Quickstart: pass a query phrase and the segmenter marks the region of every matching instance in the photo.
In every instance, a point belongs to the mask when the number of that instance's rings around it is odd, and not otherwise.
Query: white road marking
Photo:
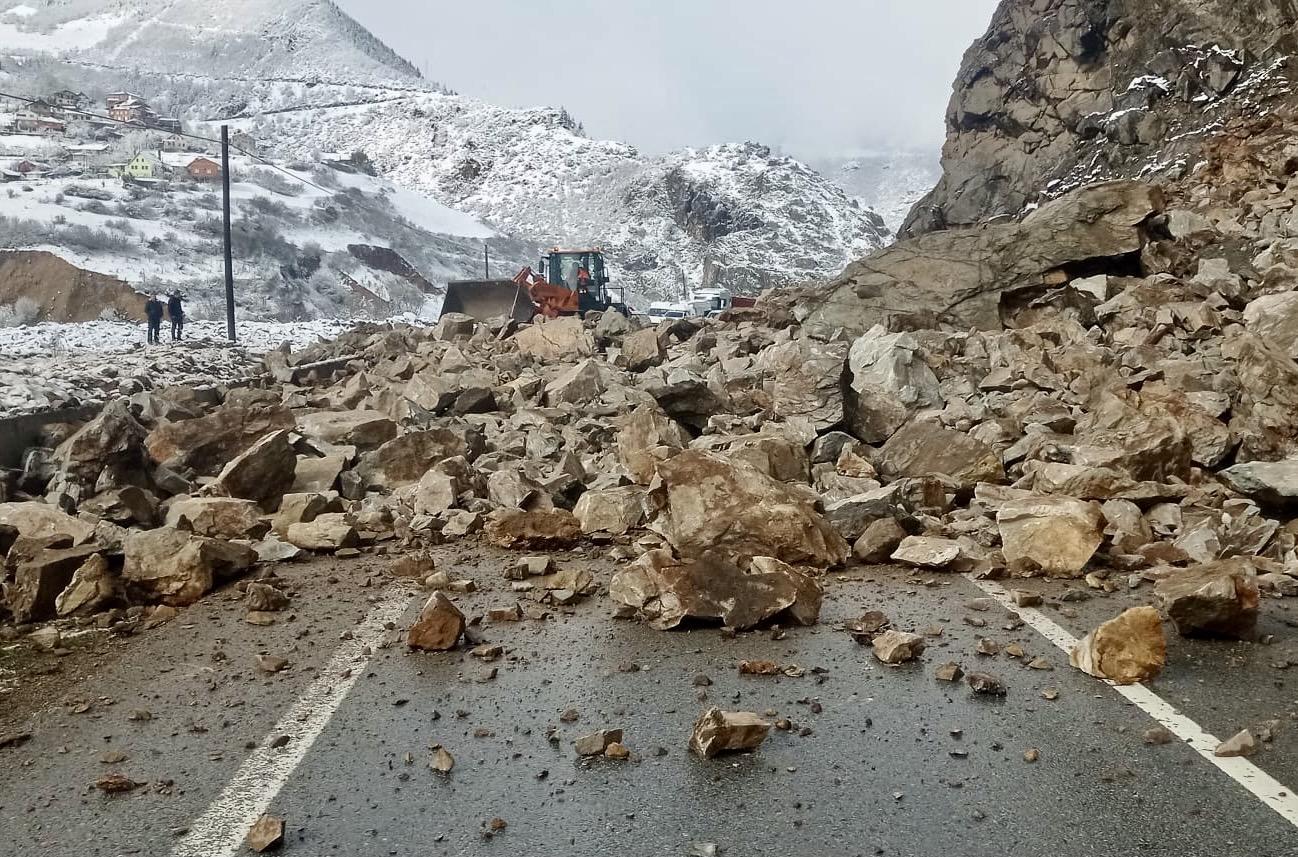
[[[1200,755],[1238,783],[1291,824],[1298,828],[1298,795],[1245,758],[1239,757],[1216,757],[1213,751],[1222,742],[1144,685],[1119,685],[1105,681],[1111,687],[1187,744]],[[1078,643],[1078,639],[1037,609],[1017,606],[1007,590],[994,582],[976,579],[966,574],[971,582],[1012,612],[1056,646],[1067,653]]]
[[[363,621],[360,631],[340,645],[321,673],[270,732],[261,746],[252,753],[224,789],[172,849],[172,857],[231,857],[242,850],[248,829],[266,811],[365,670],[370,658],[365,652],[368,646],[372,651],[387,632],[384,624],[399,620],[411,600],[408,593],[394,590],[384,594]],[[282,749],[271,749],[270,740],[279,735],[289,735],[289,743]]]

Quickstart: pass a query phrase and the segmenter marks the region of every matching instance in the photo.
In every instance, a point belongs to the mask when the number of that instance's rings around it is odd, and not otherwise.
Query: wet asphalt
[[[375,650],[365,672],[271,805],[287,822],[287,855],[679,855],[715,853],[735,855],[1209,855],[1298,856],[1298,830],[1182,743],[1149,747],[1140,736],[1154,721],[1106,686],[1067,667],[1066,655],[998,608],[982,612],[965,606],[983,594],[961,577],[915,576],[896,569],[856,569],[830,577],[820,626],[728,635],[709,627],[665,634],[612,616],[612,602],[599,595],[547,621],[480,625],[485,640],[505,646],[506,656],[487,665],[467,652],[407,654],[399,627]],[[392,586],[380,557],[346,561],[318,560],[281,571],[294,587],[292,618],[269,628],[245,625],[237,591],[224,590],[166,624],[125,641],[91,638],[65,659],[42,656],[28,666],[54,673],[32,680],[39,692],[1,696],[0,727],[29,731],[30,741],[0,751],[0,834],[26,855],[163,855],[210,803],[327,662],[343,633],[356,631],[378,593]],[[1267,600],[1261,631],[1276,637],[1269,645],[1180,641],[1169,628],[1169,667],[1151,687],[1219,737],[1274,719],[1285,724],[1252,760],[1287,786],[1298,782],[1298,672],[1276,668],[1298,635],[1287,602]],[[790,719],[793,730],[775,731],[755,754],[702,761],[685,750],[693,719],[711,705]],[[942,629],[917,664],[887,668],[836,626],[868,609],[881,609],[903,630]],[[441,566],[477,580],[483,592],[455,597],[470,616],[514,601],[500,572],[507,555],[465,546],[444,549]],[[1027,582],[1051,598],[1044,612],[1075,634],[1150,596],[1147,589],[1058,604],[1064,583]],[[1006,699],[975,697],[966,686],[935,681],[932,670],[947,660],[1000,675],[1010,687]],[[578,760],[571,741],[600,728],[623,728],[631,760]],[[805,669],[799,678],[741,676],[736,664],[760,658]],[[92,783],[109,770],[147,784],[126,795],[103,796]],[[975,655],[979,637],[1022,646],[1025,658]],[[286,656],[292,667],[269,677],[254,668],[258,651]],[[601,558],[561,555],[606,581],[613,567]],[[429,767],[434,745],[443,745],[457,760],[449,775]],[[1039,654],[1054,668],[1034,671],[1023,664]],[[411,589],[410,618],[422,599]],[[487,836],[492,818],[508,826]]]

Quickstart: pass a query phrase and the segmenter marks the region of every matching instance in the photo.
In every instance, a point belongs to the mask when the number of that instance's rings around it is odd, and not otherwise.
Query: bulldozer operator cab
[[[609,281],[602,251],[594,249],[570,250],[553,249],[541,259],[540,267],[548,284],[562,286],[578,294],[579,312],[606,310],[612,306],[620,306],[623,302],[620,295],[616,301],[610,295],[607,286]]]

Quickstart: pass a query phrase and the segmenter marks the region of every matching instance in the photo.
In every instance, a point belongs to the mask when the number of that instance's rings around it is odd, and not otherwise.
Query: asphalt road
[[[288,820],[287,855],[679,855],[717,853],[735,855],[1185,855],[1298,856],[1298,828],[1182,742],[1150,747],[1141,737],[1155,722],[1109,687],[1069,668],[1063,651],[1000,609],[970,610],[984,594],[963,578],[873,568],[830,577],[821,626],[727,636],[712,628],[663,634],[613,617],[610,601],[600,595],[548,621],[481,626],[483,637],[506,647],[506,657],[487,665],[467,653],[407,654],[400,633],[422,599],[384,576],[382,557],[294,565],[282,575],[295,584],[292,619],[268,628],[245,625],[236,592],[219,593],[171,622],[123,642],[90,635],[68,657],[4,661],[20,672],[22,690],[0,697],[0,728],[31,732],[30,741],[0,751],[0,832],[22,855],[192,854],[196,840],[213,856],[248,826],[241,814],[264,803]],[[1268,599],[1262,631],[1276,637],[1270,645],[1185,642],[1171,636],[1170,664],[1151,689],[1219,737],[1276,719],[1284,725],[1251,761],[1285,785],[1298,784],[1298,672],[1277,668],[1298,638],[1294,610]],[[774,732],[755,754],[702,761],[685,750],[697,714],[710,705],[789,717],[795,729]],[[917,664],[887,668],[835,626],[867,609],[882,609],[903,629],[943,628]],[[512,601],[500,573],[505,554],[448,547],[441,564],[477,581],[484,591],[456,598],[470,615]],[[1043,611],[1075,635],[1150,595],[1139,591],[1049,606]],[[1006,699],[990,699],[933,678],[934,667],[947,660],[996,673],[1010,685]],[[632,760],[579,760],[572,739],[600,728],[623,728]],[[800,678],[740,676],[735,666],[744,659],[768,659],[807,670]],[[104,796],[92,784],[110,770],[147,784],[128,794]],[[974,654],[980,636],[1023,646],[1025,658]],[[286,656],[292,667],[273,676],[256,671],[258,652]],[[457,760],[449,775],[429,767],[434,745],[443,745]],[[606,579],[612,567],[599,558],[568,558]],[[388,630],[373,617],[406,605]],[[1054,669],[1029,670],[1022,664],[1040,654]],[[1055,602],[1064,585],[1033,582]],[[508,826],[485,836],[492,818]]]

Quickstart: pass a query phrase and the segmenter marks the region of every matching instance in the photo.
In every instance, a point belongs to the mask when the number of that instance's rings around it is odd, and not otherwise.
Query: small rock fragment
[[[250,828],[246,837],[247,844],[252,851],[259,853],[277,849],[283,844],[284,839],[285,823],[283,818],[267,814],[263,814]]]
[[[717,708],[712,708],[703,713],[696,722],[689,743],[690,749],[697,754],[706,758],[712,758],[723,753],[755,750],[766,738],[771,725],[752,712],[723,711]]]

